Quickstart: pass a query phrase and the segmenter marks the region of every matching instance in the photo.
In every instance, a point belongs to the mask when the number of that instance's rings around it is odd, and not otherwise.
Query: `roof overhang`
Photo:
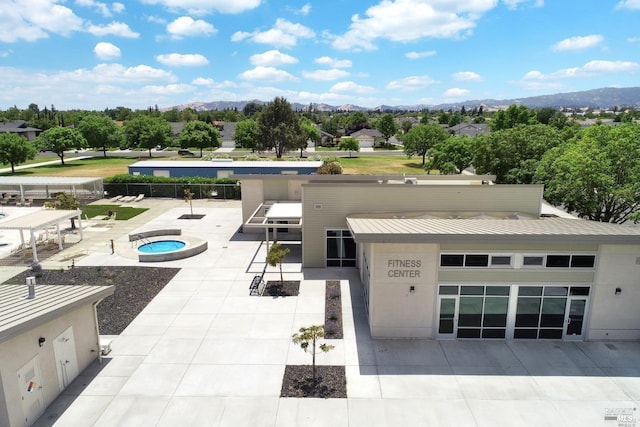
[[[347,224],[356,242],[361,243],[526,243],[572,243],[595,244],[633,244],[640,245],[640,228],[631,226],[572,219],[528,219],[522,220],[496,219],[389,219],[347,217]]]
[[[265,202],[259,206],[245,223],[244,226],[248,228],[260,228],[264,229],[273,227],[282,224],[282,227],[298,229],[302,228],[302,203],[298,202]]]
[[[36,298],[27,299],[28,290],[26,285],[0,285],[0,344],[24,332],[46,323],[87,304],[93,304],[114,293],[115,286],[35,285]]]

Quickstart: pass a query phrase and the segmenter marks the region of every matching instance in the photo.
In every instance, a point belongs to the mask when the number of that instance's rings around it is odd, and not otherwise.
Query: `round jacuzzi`
[[[150,243],[146,243],[138,247],[138,251],[142,253],[149,254],[156,254],[179,251],[185,247],[186,243],[182,241],[178,240],[158,240]]]

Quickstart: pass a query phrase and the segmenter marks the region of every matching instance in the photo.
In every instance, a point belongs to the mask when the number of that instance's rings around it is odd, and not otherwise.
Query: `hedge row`
[[[185,185],[192,184],[236,184],[237,180],[226,178],[194,177],[166,177],[146,175],[138,175],[121,174],[106,178],[105,178],[103,183],[114,184],[154,183],[161,184],[181,184]]]

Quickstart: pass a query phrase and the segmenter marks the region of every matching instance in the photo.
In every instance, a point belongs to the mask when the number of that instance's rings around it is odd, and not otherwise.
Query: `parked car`
[[[189,150],[185,149],[182,149],[178,150],[178,155],[185,156],[194,156],[195,154]]]

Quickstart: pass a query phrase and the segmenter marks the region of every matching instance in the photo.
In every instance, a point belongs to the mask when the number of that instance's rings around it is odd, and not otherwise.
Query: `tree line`
[[[237,124],[234,139],[237,145],[255,151],[273,151],[278,159],[288,151],[305,150],[309,141],[320,142],[320,130],[337,137],[367,128],[377,128],[387,145],[393,135],[398,138],[407,157],[419,156],[427,173],[434,171],[444,174],[458,173],[472,166],[477,173],[495,175],[497,184],[544,184],[546,200],[588,219],[616,223],[640,220],[640,126],[633,119],[635,112],[627,110],[618,112],[622,118],[613,125],[597,124],[585,128],[566,114],[552,109],[536,110],[514,105],[490,115],[480,110],[448,112],[423,112],[419,120],[408,116],[389,113],[369,114],[360,111],[347,114],[321,115],[311,109],[296,112],[285,98],[277,97],[267,104],[248,103],[242,111],[228,113],[242,119]],[[169,121],[157,108],[134,112],[120,107],[110,114],[126,117],[121,126],[108,114],[93,112],[73,112],[77,117],[73,127],[62,126],[64,115],[53,107],[41,112],[33,103],[28,109],[31,115],[39,120],[57,120],[59,124],[44,131],[33,144],[27,144],[23,138],[12,134],[0,134],[0,162],[13,166],[35,157],[37,148],[55,152],[64,164],[64,151],[89,147],[106,152],[109,148],[123,146],[147,149],[150,157],[154,147],[173,144],[173,135]],[[211,111],[202,121],[197,114],[187,122],[176,140],[181,147],[202,149],[219,147],[222,142]],[[453,116],[463,117],[464,123],[486,123],[490,132],[475,137],[455,136],[448,131]],[[351,152],[359,149],[356,138],[342,137],[338,148]]]

